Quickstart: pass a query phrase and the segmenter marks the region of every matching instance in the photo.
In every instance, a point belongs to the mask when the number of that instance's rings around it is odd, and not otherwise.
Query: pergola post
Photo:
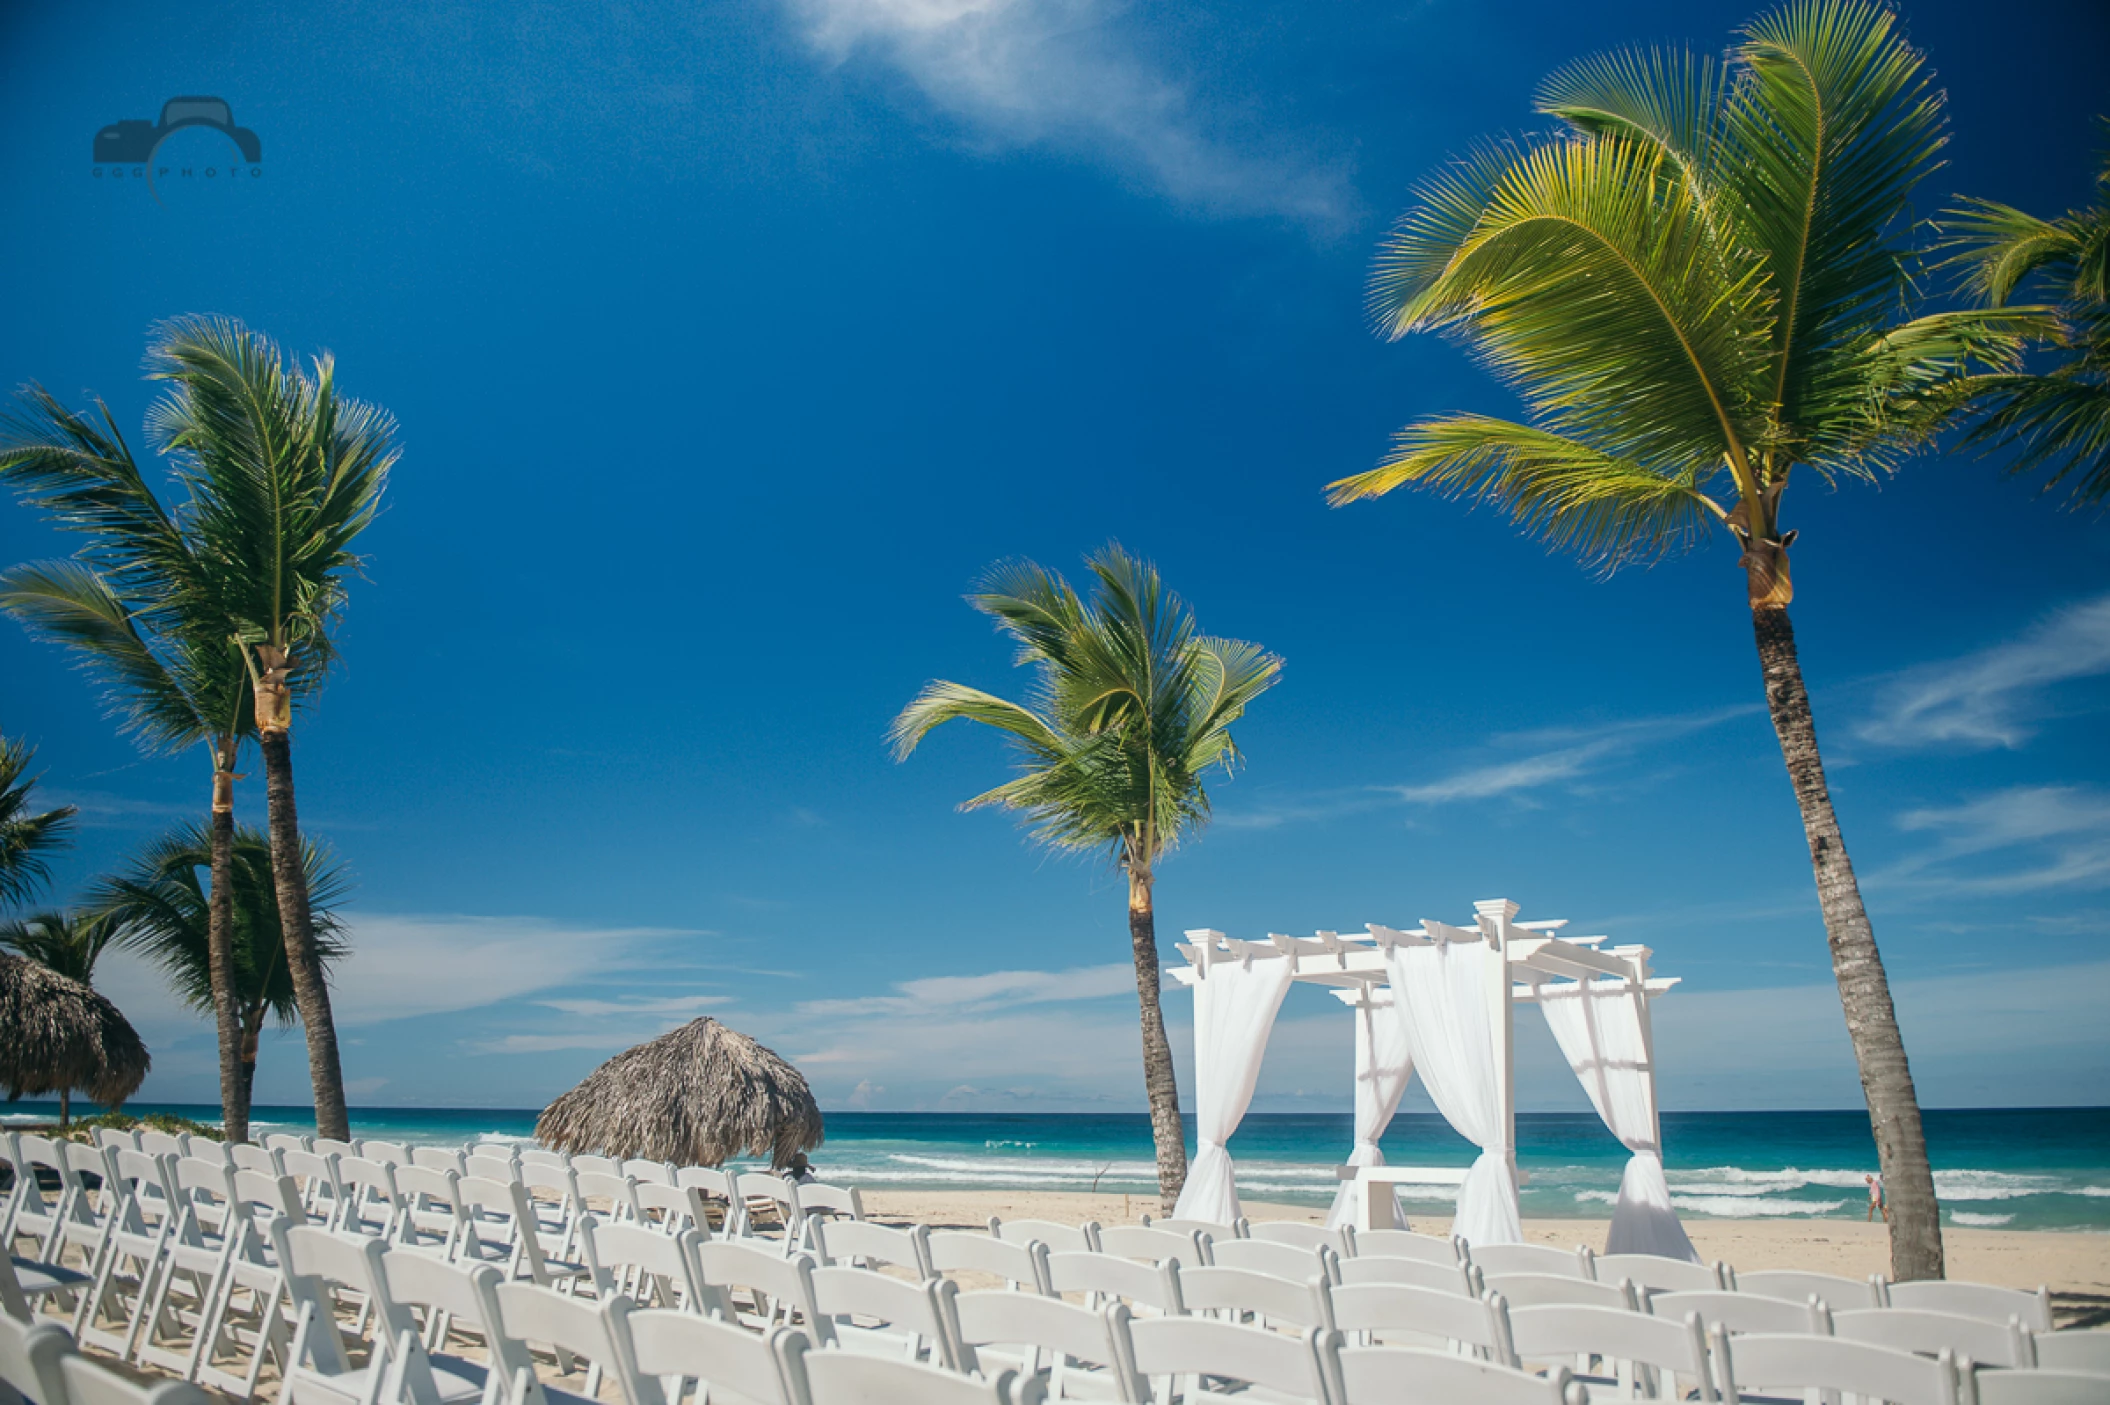
[[[1516,1109],[1513,1034],[1512,980],[1509,969],[1510,924],[1520,909],[1518,903],[1503,898],[1475,902],[1477,923],[1482,934],[1485,954],[1490,966],[1487,989],[1501,1104],[1501,1126],[1512,1180],[1520,1184],[1516,1155],[1515,1116]]]

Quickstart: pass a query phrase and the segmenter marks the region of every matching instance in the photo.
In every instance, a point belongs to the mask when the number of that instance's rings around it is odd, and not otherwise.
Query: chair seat
[[[57,1264],[23,1258],[10,1254],[10,1259],[25,1296],[32,1297],[86,1286],[92,1282],[91,1275]]]
[[[385,1362],[326,1376],[303,1371],[291,1381],[290,1405],[356,1405],[365,1398],[372,1370],[388,1371]],[[482,1399],[488,1375],[485,1364],[450,1355],[436,1354],[427,1356],[439,1400],[447,1405]]]

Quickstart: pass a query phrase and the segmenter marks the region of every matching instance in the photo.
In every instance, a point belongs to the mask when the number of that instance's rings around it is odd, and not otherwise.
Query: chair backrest
[[[114,1149],[138,1149],[137,1129],[122,1130],[105,1127],[96,1129],[93,1135],[96,1146]]]
[[[1543,1377],[1499,1364],[1432,1350],[1392,1346],[1335,1347],[1329,1352],[1322,1345],[1322,1360],[1329,1369],[1338,1405],[1423,1405],[1432,1401],[1468,1401],[1475,1405],[1579,1405],[1589,1397],[1573,1384],[1569,1370],[1563,1365]]]
[[[237,1169],[273,1175],[281,1174],[283,1168],[277,1151],[254,1143],[236,1143],[228,1146],[228,1157]]]
[[[1596,1278],[1602,1282],[1616,1282],[1623,1278],[1631,1280],[1640,1292],[1717,1291],[1729,1286],[1723,1264],[1718,1261],[1706,1264],[1650,1254],[1597,1255],[1593,1262]]]
[[[671,1235],[635,1223],[601,1222],[590,1216],[580,1222],[584,1256],[600,1273],[601,1281],[594,1286],[603,1296],[620,1291],[648,1307],[659,1301],[669,1308],[687,1304],[690,1311],[701,1311],[704,1291],[696,1265],[695,1246],[704,1240],[693,1228]]]
[[[796,1202],[802,1215],[818,1215],[863,1220],[865,1215],[860,1192],[855,1188],[817,1181],[797,1183],[795,1191]]]
[[[1333,1326],[1343,1333],[1369,1333],[1379,1344],[1417,1345],[1463,1343],[1499,1362],[1514,1364],[1499,1298],[1489,1300],[1402,1283],[1337,1284],[1328,1294]]]
[[[722,1238],[694,1245],[694,1261],[703,1284],[724,1294],[738,1288],[758,1290],[769,1297],[790,1304],[806,1320],[808,1332],[824,1340],[833,1337],[815,1302],[812,1278],[814,1262],[810,1255],[798,1252],[785,1256],[772,1249]],[[717,1295],[706,1295],[706,1309],[730,1310],[716,1307]]]
[[[1501,1293],[1513,1309],[1528,1306],[1561,1305],[1594,1306],[1617,1310],[1635,1310],[1638,1306],[1638,1297],[1629,1281],[1609,1284],[1551,1274],[1490,1272],[1483,1276],[1484,1289]]]
[[[1015,1287],[1043,1295],[1051,1291],[1047,1279],[1047,1246],[1037,1241],[1021,1245],[971,1231],[943,1230],[927,1232],[926,1251],[932,1273],[975,1272],[1000,1276]]]
[[[1212,1319],[1166,1316],[1133,1320],[1129,1326],[1130,1363],[1136,1374],[1146,1378],[1208,1376],[1245,1382],[1279,1396],[1324,1403],[1329,1397],[1320,1355],[1325,1331],[1315,1328],[1297,1336]]]
[[[2034,1292],[1969,1282],[1930,1280],[1886,1284],[1885,1291],[1889,1306],[1976,1317],[2003,1324],[2011,1317],[2019,1319],[2023,1327],[2034,1332],[2049,1332],[2054,1329],[2048,1290],[2040,1285]]]
[[[623,1160],[620,1164],[620,1173],[630,1177],[642,1184],[674,1185],[674,1168],[667,1163],[638,1158]]]
[[[408,1145],[401,1142],[385,1140],[364,1139],[357,1142],[358,1154],[366,1159],[378,1161],[394,1166],[411,1165],[412,1157]]]
[[[272,1133],[262,1137],[262,1145],[270,1149],[282,1152],[290,1151],[313,1152],[312,1140],[304,1135],[288,1133]]]
[[[1203,1262],[1304,1282],[1316,1275],[1335,1281],[1340,1261],[1330,1248],[1323,1246],[1308,1247],[1255,1239],[1243,1239],[1210,1244],[1211,1258]]]
[[[1551,1305],[1511,1308],[1507,1314],[1510,1343],[1517,1359],[1526,1366],[1592,1354],[1645,1370],[1621,1372],[1628,1386],[1639,1376],[1651,1398],[1685,1399],[1683,1392],[1663,1389],[1648,1375],[1667,1371],[1693,1386],[1702,1402],[1714,1399],[1704,1327],[1696,1311],[1678,1319],[1624,1310],[1585,1306]]]
[[[99,1361],[72,1350],[59,1355],[57,1362],[63,1394],[47,1400],[44,1405],[209,1405],[211,1398],[201,1388],[187,1382],[168,1380],[141,1382],[120,1374]]]
[[[633,1362],[640,1376],[698,1381],[698,1394],[714,1402],[729,1397],[743,1405],[807,1405],[802,1396],[793,1396],[783,1374],[784,1338],[794,1334],[779,1326],[757,1334],[721,1320],[686,1311],[659,1309],[634,1311],[627,1318]],[[668,1391],[669,1400],[678,1399],[678,1393]]]
[[[312,1140],[312,1148],[316,1154],[327,1156],[356,1156],[360,1154],[355,1143],[347,1141],[317,1136]]]
[[[488,1329],[497,1307],[493,1295],[503,1276],[493,1265],[451,1263],[431,1254],[400,1248],[388,1248],[373,1258],[376,1270],[369,1287],[393,1335],[416,1321],[407,1310],[417,1308],[444,1313],[473,1328]]]
[[[1991,1369],[1974,1373],[1973,1394],[1977,1405],[2101,1405],[2105,1397],[2105,1378],[2099,1374],[2041,1369],[2031,1370]]]
[[[1046,1245],[1051,1252],[1097,1252],[1099,1245],[1100,1228],[1096,1222],[1087,1222],[1077,1225],[1067,1225],[1052,1221],[1035,1219],[1020,1219],[1005,1221],[992,1217],[989,1223],[990,1234],[1007,1242],[1023,1244],[1037,1240]]]
[[[187,1205],[226,1206],[230,1195],[229,1177],[231,1168],[222,1162],[215,1162],[185,1155],[175,1159],[171,1165],[171,1181],[178,1193],[180,1200]]]
[[[1341,1285],[1390,1283],[1403,1284],[1474,1298],[1479,1295],[1472,1266],[1461,1262],[1441,1263],[1412,1258],[1377,1256],[1365,1252],[1352,1259],[1337,1261],[1336,1267]]]
[[[1203,1265],[1178,1271],[1180,1296],[1189,1313],[1202,1312],[1253,1313],[1266,1320],[1266,1325],[1291,1324],[1300,1329],[1330,1326],[1327,1308],[1328,1280],[1319,1272],[1300,1282],[1248,1269]]]
[[[813,1405],[1009,1405],[1020,1399],[1040,1400],[1037,1389],[1025,1398],[1013,1394],[1014,1373],[1007,1370],[992,1380],[967,1376],[914,1362],[840,1351],[804,1350],[796,1338],[784,1343],[786,1360],[793,1362],[805,1398]]]
[[[681,1187],[662,1182],[634,1181],[633,1192],[640,1223],[670,1234],[683,1229],[694,1229],[709,1238],[709,1223],[702,1192],[694,1187]]]
[[[1144,1226],[1182,1234],[1205,1233],[1215,1240],[1227,1240],[1244,1237],[1245,1221],[1234,1224],[1184,1217],[1154,1217],[1146,1213],[1139,1220]]]
[[[1524,1273],[1557,1275],[1583,1279],[1592,1279],[1588,1251],[1582,1248],[1564,1249],[1540,1244],[1509,1243],[1468,1246],[1470,1261],[1490,1278],[1498,1274]]]
[[[1356,1236],[1356,1257],[1399,1257],[1446,1265],[1462,1261],[1461,1241],[1456,1238],[1443,1238],[1397,1229],[1359,1231]]]
[[[2037,1365],[2041,1369],[2065,1372],[2079,1372],[2110,1375],[2110,1331],[2069,1329],[2037,1335],[2034,1342]]]
[[[1763,1270],[1734,1274],[1734,1289],[1741,1292],[1801,1302],[1814,1295],[1834,1312],[1884,1306],[1879,1279],[1857,1280],[1837,1275],[1793,1270]]]
[[[514,1349],[542,1343],[577,1356],[599,1367],[606,1377],[615,1380],[624,1401],[639,1405],[657,1395],[657,1387],[646,1388],[632,1362],[627,1325],[630,1303],[620,1298],[599,1302],[566,1295],[538,1284],[514,1281],[498,1283],[495,1293],[496,1320],[493,1337],[501,1337]],[[506,1358],[508,1374],[516,1374],[525,1351],[503,1350],[493,1341],[494,1355]]]
[[[182,1142],[177,1136],[166,1132],[142,1128],[137,1133],[139,1150],[156,1156],[167,1155],[181,1156],[185,1154]]]
[[[1115,1383],[1117,1399],[1141,1398],[1127,1374],[1125,1339],[1130,1314],[1122,1303],[1098,1310],[1028,1293],[988,1290],[959,1293],[952,1305],[965,1371],[980,1371],[975,1349],[990,1347],[1022,1348],[1098,1368]]]
[[[1099,1233],[1099,1252],[1123,1258],[1156,1262],[1174,1259],[1185,1265],[1204,1265],[1211,1262],[1211,1237],[1200,1233],[1185,1233],[1137,1225],[1103,1226]]]
[[[1719,1324],[1731,1332],[1830,1334],[1830,1313],[1806,1299],[1800,1302],[1736,1292],[1663,1292],[1651,1296],[1645,1306],[1656,1315],[1680,1318],[1696,1311],[1710,1330]]]
[[[463,1158],[462,1175],[509,1182],[517,1178],[519,1163],[511,1157],[503,1157],[482,1153],[473,1152]]]
[[[958,1294],[957,1286],[943,1280],[912,1283],[865,1269],[825,1265],[810,1270],[815,1304],[822,1317],[834,1320],[839,1337],[854,1318],[875,1319],[896,1335],[914,1335],[918,1355],[927,1351],[930,1361],[956,1370],[951,1304]]]
[[[1256,1221],[1248,1223],[1246,1237],[1259,1241],[1290,1245],[1302,1249],[1315,1250],[1323,1245],[1342,1258],[1352,1257],[1360,1252],[1357,1233],[1352,1226],[1330,1229],[1314,1224],[1292,1221]]]
[[[571,1168],[577,1173],[615,1176],[620,1178],[623,1173],[621,1159],[597,1154],[575,1154],[570,1159]]]
[[[236,1168],[228,1175],[233,1205],[243,1213],[265,1222],[284,1217],[297,1224],[306,1220],[299,1186],[291,1176]]]
[[[410,1165],[441,1171],[452,1171],[458,1175],[464,1172],[464,1157],[462,1152],[453,1148],[433,1146],[415,1146],[410,1149]]]
[[[1957,1405],[1959,1388],[1953,1355],[1945,1350],[1933,1359],[1907,1352],[1811,1334],[1752,1333],[1734,1336],[1718,1324],[1712,1328],[1710,1344],[1721,1397],[1731,1405],[1737,1405],[1743,1388],[1838,1391],[1902,1405]]]
[[[1054,1293],[1079,1293],[1113,1297],[1166,1314],[1177,1315],[1186,1311],[1178,1289],[1178,1260],[1155,1264],[1145,1264],[1111,1255],[1091,1252],[1065,1251],[1047,1255],[1049,1283]]]
[[[298,1224],[282,1218],[271,1223],[270,1233],[289,1298],[296,1312],[305,1315],[313,1325],[306,1338],[306,1353],[312,1353],[321,1374],[334,1375],[348,1370],[340,1333],[334,1329],[335,1304],[333,1288],[342,1287],[369,1294],[379,1274],[384,1242],[369,1236],[337,1235],[318,1226]],[[295,1362],[295,1370],[306,1370],[302,1363]]]
[[[872,1268],[880,1264],[894,1264],[912,1271],[920,1278],[928,1278],[933,1272],[928,1241],[930,1231],[920,1224],[903,1229],[852,1219],[830,1219],[813,1225],[813,1242],[821,1265],[860,1263]]]
[[[715,1167],[690,1166],[677,1168],[674,1173],[674,1184],[681,1186],[692,1186],[710,1195],[723,1199],[732,1199],[737,1192],[734,1182],[734,1173]]]
[[[1961,1314],[1895,1307],[1831,1313],[1833,1335],[1841,1339],[1931,1355],[1947,1348],[1959,1359],[1967,1357],[1978,1364],[2021,1369],[2039,1365],[2028,1330],[2012,1315],[2004,1324]]]
[[[518,1159],[524,1164],[532,1164],[563,1167],[569,1165],[571,1158],[565,1153],[551,1149],[536,1147],[524,1147],[517,1150]]]
[[[574,1166],[573,1182],[582,1209],[590,1209],[597,1214],[636,1217],[635,1181],[626,1176],[599,1171],[579,1170]],[[592,1202],[606,1202],[605,1210]]]
[[[173,1157],[152,1155],[136,1150],[121,1147],[110,1150],[111,1166],[120,1186],[142,1205],[154,1207],[157,1215],[173,1208],[177,1203],[173,1174]]]
[[[568,1165],[538,1160],[529,1160],[524,1156],[517,1167],[517,1174],[509,1178],[532,1191],[539,1190],[549,1192],[567,1206],[576,1207],[578,1198],[575,1175]]]
[[[210,1161],[229,1162],[230,1145],[221,1139],[198,1134],[184,1133],[179,1136],[184,1155]]]

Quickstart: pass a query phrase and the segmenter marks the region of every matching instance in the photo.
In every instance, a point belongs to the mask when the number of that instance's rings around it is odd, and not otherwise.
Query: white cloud
[[[2110,796],[2091,788],[2067,786],[2015,786],[1953,806],[1916,809],[1898,817],[1899,828],[1935,837],[1931,849],[1871,875],[1871,887],[1906,888],[1928,893],[2031,894],[2058,887],[2098,887],[2110,882]],[[1988,858],[2006,859],[2005,867],[1973,861]],[[2014,867],[2014,851],[2022,851],[2022,867]]]
[[[2017,639],[1955,659],[1911,669],[1891,680],[1878,694],[1874,713],[1856,727],[1857,735],[1872,742],[1897,747],[1955,746],[1964,749],[2017,748],[2032,735],[2029,721],[2044,710],[2044,693],[2055,684],[2110,672],[2110,595],[2069,606],[2034,624]]]
[[[1032,1004],[1095,999],[1134,990],[1134,968],[1125,962],[1059,971],[1014,970],[967,976],[930,977],[895,984],[893,995],[802,1002],[796,1009],[802,1015],[855,1016],[979,1012]]]
[[[677,1015],[692,1016],[733,1002],[731,996],[685,996],[679,997],[609,1000],[583,999],[547,999],[536,1002],[543,1007],[584,1018],[647,1015],[673,1016]]]
[[[938,107],[968,120],[986,137],[999,143],[1089,150],[1122,170],[1136,173],[1182,204],[1221,213],[1282,215],[1317,226],[1339,226],[1354,202],[1343,171],[1292,153],[1244,150],[1212,134],[1190,93],[1123,46],[1102,0],[788,0],[815,51],[838,63],[867,51],[900,70]]]

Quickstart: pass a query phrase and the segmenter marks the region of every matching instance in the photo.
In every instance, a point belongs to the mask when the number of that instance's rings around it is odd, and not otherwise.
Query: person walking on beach
[[[1880,1214],[1885,1223],[1889,1223],[1889,1215],[1882,1178],[1879,1173],[1869,1173],[1865,1177],[1868,1186],[1869,1202],[1867,1220],[1872,1223]]]

